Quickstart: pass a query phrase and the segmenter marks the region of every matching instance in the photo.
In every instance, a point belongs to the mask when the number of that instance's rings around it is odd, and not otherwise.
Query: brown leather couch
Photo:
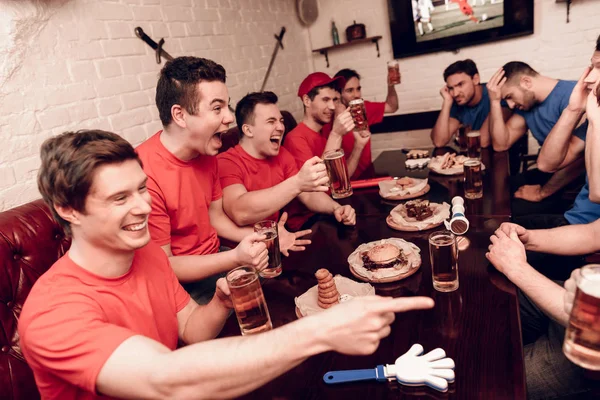
[[[4,212],[0,213],[0,400],[31,400],[40,398],[31,370],[25,361],[20,349],[17,328],[18,319],[24,302],[36,280],[68,249],[70,242],[59,225],[54,220],[48,208],[40,199]]]

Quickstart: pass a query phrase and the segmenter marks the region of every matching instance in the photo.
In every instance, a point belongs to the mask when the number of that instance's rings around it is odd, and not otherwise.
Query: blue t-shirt
[[[567,107],[571,93],[577,81],[568,81],[560,80],[544,101],[527,111],[515,110],[515,113],[524,117],[528,128],[541,146],[560,117],[564,109]],[[573,134],[581,139],[585,141],[588,126],[587,119],[583,124],[576,129]]]
[[[479,130],[490,112],[490,103],[487,88],[485,85],[480,85],[482,89],[482,97],[478,104],[471,106],[466,105],[462,106],[457,105],[456,102],[453,103],[450,112],[450,117],[456,119],[463,124],[471,126],[473,130]]]
[[[600,218],[600,204],[591,202],[589,198],[589,183],[586,175],[586,182],[582,189],[576,198],[573,207],[566,212],[564,216],[570,224],[585,224],[590,223]]]

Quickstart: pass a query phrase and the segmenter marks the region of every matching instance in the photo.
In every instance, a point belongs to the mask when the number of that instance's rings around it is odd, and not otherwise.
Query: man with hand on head
[[[318,72],[308,75],[299,86],[298,95],[303,102],[304,110],[304,116],[302,122],[297,127],[287,134],[283,147],[294,157],[298,169],[302,168],[307,161],[315,157],[321,158],[326,151],[342,148],[342,137],[354,129],[355,125],[348,109],[341,112],[334,118],[336,107],[336,99],[339,99],[339,88],[344,78],[331,78],[325,73]],[[287,224],[293,229],[298,229],[311,224],[313,215],[304,205],[295,200],[290,206],[290,218]],[[362,138],[357,138],[357,145],[347,160],[349,175],[356,169],[363,149],[370,137]],[[324,126],[333,121],[332,130],[328,137],[323,134],[322,130]],[[346,221],[352,220],[354,211],[352,209],[352,214],[344,212],[341,220]]]
[[[469,125],[473,131],[480,131],[481,147],[488,147],[490,143],[489,124],[490,101],[487,87],[481,83],[480,78],[476,64],[470,59],[457,61],[446,68],[443,74],[445,83],[440,92],[443,102],[439,116],[431,132],[432,143],[437,147],[446,146],[451,140],[453,135],[458,129],[460,124]],[[504,115],[507,119],[510,113],[507,109],[502,108]]]
[[[68,132],[47,140],[42,146],[38,187],[53,215],[72,238],[70,250],[38,279],[25,301],[19,320],[19,335],[22,352],[33,373],[43,399],[195,399],[233,398],[252,391],[293,368],[312,356],[323,352],[334,351],[351,355],[365,355],[374,353],[383,337],[388,336],[397,312],[432,308],[433,300],[424,297],[386,298],[375,296],[361,297],[264,333],[213,340],[223,327],[232,307],[229,290],[223,277],[218,281],[216,293],[207,305],[201,306],[192,300],[179,283],[163,250],[151,241],[147,222],[151,212],[151,198],[140,159],[131,145],[116,134],[100,131]],[[177,349],[178,340],[190,345]]]
[[[519,288],[519,298],[521,326],[523,337],[528,399],[545,399],[577,394],[585,396],[590,387],[591,382],[584,377],[583,370],[569,361],[562,352],[562,346],[572,304],[572,297],[575,287],[573,280],[579,270],[574,270],[569,281],[565,283],[552,281],[533,268],[527,261],[526,250],[531,250],[564,255],[586,254],[600,250],[600,220],[590,224],[566,226],[545,230],[528,230],[518,225],[504,222],[491,238],[491,243],[486,257],[494,266]],[[580,240],[588,237],[592,240]]]
[[[214,292],[216,279],[228,271],[240,265],[252,265],[260,269],[267,265],[266,248],[260,241],[265,237],[253,233],[253,228],[240,228],[230,220],[223,210],[222,192],[218,175],[216,155],[222,144],[220,136],[234,120],[228,105],[229,101],[225,70],[222,66],[210,60],[194,57],[180,57],[165,64],[161,71],[156,91],[156,101],[163,128],[137,148],[148,178],[148,189],[153,200],[149,223],[152,240],[159,244],[170,258],[171,264],[177,276],[197,302],[204,303],[209,300]],[[278,226],[280,249],[284,252],[298,248],[295,243],[299,235],[288,232],[283,226],[284,220]],[[228,251],[220,246],[219,236],[240,244],[233,250]]]
[[[542,206],[548,208],[548,213],[562,213],[552,199],[545,203],[538,204],[543,200],[551,196],[582,175],[583,169],[583,152],[587,127],[587,122],[580,123],[583,114],[579,106],[574,103],[571,94],[580,91],[580,84],[574,81],[565,81],[543,76],[523,62],[514,61],[506,64],[494,74],[487,84],[490,100],[490,132],[494,150],[503,151],[508,149],[529,130],[542,147],[537,162],[539,171],[528,172],[513,183],[519,187],[515,193],[515,198],[525,200],[530,203],[517,204],[514,211],[518,215],[532,214],[532,209],[538,212]],[[531,226],[551,227],[561,223],[574,223],[591,222],[584,217],[566,214],[564,218],[545,218],[545,221],[531,221]],[[503,98],[514,113],[505,123],[500,103]],[[569,142],[558,148],[556,139],[567,137]]]
[[[283,118],[277,105],[277,96],[271,92],[249,93],[237,103],[235,115],[240,134],[239,144],[218,156],[219,175],[223,192],[223,204],[226,214],[239,226],[250,225],[264,219],[278,220],[280,210],[296,198],[312,212],[334,215],[337,221],[349,225],[355,225],[355,213],[350,205],[342,206],[327,195],[329,181],[325,165],[318,156],[307,159],[299,170],[294,159],[287,149],[281,147],[281,141],[284,131]],[[296,241],[298,246],[310,243],[310,241]],[[297,233],[301,235],[311,233],[309,230]]]

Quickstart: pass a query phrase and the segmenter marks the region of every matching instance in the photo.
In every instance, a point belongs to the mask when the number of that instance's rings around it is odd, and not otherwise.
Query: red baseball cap
[[[331,83],[335,83],[338,88],[343,87],[344,83],[344,78],[341,76],[334,78],[332,78],[328,75],[322,72],[316,72],[308,75],[302,82],[298,91],[298,95],[301,99],[305,94],[307,94],[316,87],[323,86]]]

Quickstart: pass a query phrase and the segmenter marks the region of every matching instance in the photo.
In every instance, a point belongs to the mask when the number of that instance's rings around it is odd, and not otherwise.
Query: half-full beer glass
[[[257,272],[252,266],[242,266],[231,271],[226,275],[226,280],[230,290],[232,301],[242,335],[246,335],[264,332],[272,329],[272,325],[269,313]]]
[[[481,160],[481,150],[480,131],[472,131],[467,133],[466,137],[467,145],[467,154],[469,158]]]
[[[563,351],[565,355],[569,360],[583,368],[591,370],[600,371],[600,264],[584,266],[581,270],[581,275],[577,288],[563,347]]]
[[[337,149],[335,150],[331,150],[324,153],[323,159],[327,169],[332,196],[335,199],[345,198],[351,196],[353,192],[350,181],[346,162],[343,149]]]
[[[265,235],[267,239],[263,240],[267,248],[269,260],[267,267],[259,272],[260,276],[267,278],[272,278],[280,275],[282,271],[281,259],[277,223],[276,221],[268,220],[264,220],[254,224],[254,232]]]
[[[457,136],[457,141],[461,152],[467,150],[467,134],[472,131],[471,130],[471,126],[470,125],[460,124],[456,134]]]
[[[441,292],[450,292],[458,289],[459,285],[458,268],[458,251],[456,237],[453,233],[447,230],[433,232],[429,237],[429,247],[431,267],[432,271],[433,288]]]
[[[464,162],[464,167],[465,179],[464,184],[465,194],[465,198],[470,199],[477,199],[483,197],[483,186],[481,168],[481,161],[474,159],[470,159]]]

